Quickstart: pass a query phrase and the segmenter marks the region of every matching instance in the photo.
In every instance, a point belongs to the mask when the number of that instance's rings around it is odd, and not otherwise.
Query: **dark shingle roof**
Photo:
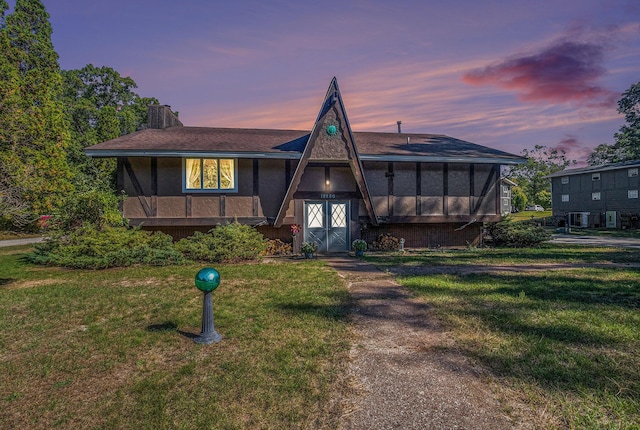
[[[595,173],[605,171],[613,170],[636,167],[640,167],[640,160],[632,160],[623,162],[594,166],[590,166],[581,168],[569,169],[563,170],[546,176],[546,178],[550,178],[575,175],[586,173]]]
[[[225,154],[239,158],[244,157],[299,158],[309,137],[309,132],[290,130],[249,129],[198,127],[172,127],[163,129],[146,129],[89,147],[85,149],[86,155],[98,157],[127,156],[185,156],[189,154]],[[417,161],[454,161],[497,162],[510,164],[524,162],[522,157],[443,135],[396,133],[354,132],[353,135],[361,160]]]

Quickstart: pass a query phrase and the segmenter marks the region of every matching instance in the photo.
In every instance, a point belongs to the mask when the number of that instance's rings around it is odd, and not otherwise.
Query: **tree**
[[[512,202],[512,206],[518,211],[523,211],[527,204],[527,197],[524,191],[518,186],[514,186],[511,190]]]
[[[87,175],[105,184],[114,185],[115,160],[90,159],[84,155],[83,148],[139,130],[147,121],[147,105],[158,104],[158,99],[141,97],[133,91],[137,86],[133,79],[121,76],[117,71],[108,67],[99,67],[89,64],[78,70],[61,71],[64,81],[63,101],[66,107],[66,115],[71,126],[72,144],[68,152],[68,160],[81,175]]]
[[[597,147],[588,158],[588,164],[593,165],[597,165],[634,160],[640,160],[640,82],[634,84],[624,93],[618,103],[618,113],[624,114],[626,124],[623,125],[618,132],[614,134],[615,141],[614,145],[602,144]]]
[[[69,135],[60,98],[62,82],[59,72],[58,57],[51,42],[52,31],[45,8],[39,0],[17,0],[13,14],[4,17],[9,6],[5,0],[0,0],[0,48],[2,52],[0,63],[0,138],[0,161],[3,188],[11,190],[12,199],[18,198],[28,205],[33,213],[49,213],[72,188],[65,151],[69,143]]]
[[[521,154],[528,159],[526,163],[511,168],[507,176],[516,182],[525,194],[528,204],[538,204],[546,207],[550,207],[550,180],[544,177],[548,175],[560,171],[573,164],[577,164],[575,160],[570,160],[565,156],[565,151],[547,147],[542,145],[536,145],[533,150],[524,149]]]

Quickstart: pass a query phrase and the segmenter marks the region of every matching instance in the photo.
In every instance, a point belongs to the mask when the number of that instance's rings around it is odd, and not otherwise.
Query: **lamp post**
[[[214,325],[212,303],[212,293],[218,286],[220,282],[220,276],[217,270],[210,268],[203,268],[195,275],[195,284],[198,289],[204,293],[201,331],[200,335],[194,338],[194,342],[201,344],[210,344],[216,342],[221,342],[222,336],[214,330]]]

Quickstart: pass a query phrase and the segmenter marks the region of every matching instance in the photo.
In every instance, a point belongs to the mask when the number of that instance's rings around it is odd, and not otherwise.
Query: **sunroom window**
[[[236,161],[232,159],[199,158],[186,158],[184,161],[184,189],[187,191],[236,191],[236,174],[237,176]]]

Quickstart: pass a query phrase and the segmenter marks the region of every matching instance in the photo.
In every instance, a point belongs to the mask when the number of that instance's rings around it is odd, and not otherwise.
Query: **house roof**
[[[208,156],[240,158],[262,158],[299,159],[310,136],[309,131],[262,129],[251,129],[177,126],[160,129],[146,129],[85,148],[86,155],[94,157],[139,156],[172,157],[197,156]],[[353,137],[362,161],[411,161],[434,162],[460,162],[518,164],[527,161],[522,157],[444,135],[405,133],[353,132]]]
[[[567,176],[576,175],[587,173],[592,173],[636,167],[640,167],[640,160],[632,160],[618,163],[614,163],[596,166],[590,166],[582,168],[570,169],[563,170],[546,176],[546,178],[551,178]]]

